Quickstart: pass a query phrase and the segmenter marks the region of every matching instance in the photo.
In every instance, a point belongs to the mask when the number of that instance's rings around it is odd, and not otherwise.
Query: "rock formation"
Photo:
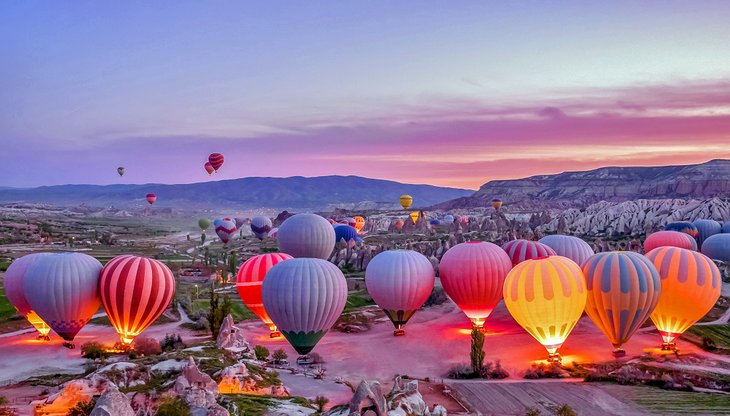
[[[135,416],[135,413],[131,406],[130,401],[127,396],[120,392],[115,384],[109,382],[105,391],[98,399],[95,406],[89,416]]]
[[[260,381],[260,375],[252,376],[244,363],[240,363],[223,369],[221,373],[221,380],[218,385],[218,390],[220,394],[261,394],[286,397],[291,395],[284,386],[257,387],[257,381]]]
[[[228,314],[222,323],[220,329],[216,342],[216,346],[221,349],[226,349],[235,352],[245,352],[250,350],[250,346],[244,337],[243,333],[239,328],[235,327],[233,319],[231,314]]]
[[[190,356],[187,364],[182,369],[181,375],[176,380],[172,390],[181,397],[189,404],[193,416],[228,416],[229,412],[217,403],[216,398],[218,395],[218,385],[211,377],[201,371],[197,366],[192,356]]]
[[[373,414],[377,416],[446,416],[446,409],[438,405],[434,407],[433,412],[429,410],[418,389],[418,382],[414,380],[409,382],[404,386],[400,377],[398,375],[394,380],[394,385],[390,393],[386,397],[382,392],[380,383],[376,381],[361,381],[348,405],[336,407],[325,413],[326,416],[360,416],[366,414]]]

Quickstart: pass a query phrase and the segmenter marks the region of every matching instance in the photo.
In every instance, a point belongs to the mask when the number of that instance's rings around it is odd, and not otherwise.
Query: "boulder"
[[[111,383],[108,383],[106,390],[99,398],[95,406],[89,416],[135,416],[135,413],[131,406],[130,401],[127,396],[120,392],[115,384]]]
[[[235,327],[233,319],[231,314],[228,314],[222,323],[220,329],[216,342],[216,346],[221,349],[225,349],[238,352],[244,352],[250,350],[250,345],[246,340],[242,332],[239,328]]]

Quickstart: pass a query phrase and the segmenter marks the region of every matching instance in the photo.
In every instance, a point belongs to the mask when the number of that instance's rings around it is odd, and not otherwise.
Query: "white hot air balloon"
[[[254,234],[259,240],[263,240],[268,234],[271,230],[273,225],[271,219],[267,217],[263,216],[256,216],[251,219],[251,229]]]
[[[586,262],[588,258],[595,254],[590,245],[583,240],[577,237],[557,234],[543,237],[538,242],[543,244],[551,248],[560,256],[566,257],[573,261],[581,267]]]
[[[39,259],[51,253],[35,253],[26,255],[12,262],[5,273],[3,281],[6,296],[11,304],[15,307],[19,314],[35,327],[39,334],[39,338],[47,340],[49,339],[48,335],[50,328],[37,314],[31,307],[26,298],[23,287],[23,282],[27,269]]]
[[[335,245],[335,232],[331,224],[324,218],[318,215],[312,214],[297,214],[290,217],[283,222],[279,228],[277,239],[278,247],[281,252],[286,253],[296,258],[314,258],[327,259],[331,255]]]

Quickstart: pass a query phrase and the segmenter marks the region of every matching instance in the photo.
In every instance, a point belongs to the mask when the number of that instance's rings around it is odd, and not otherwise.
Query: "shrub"
[[[490,379],[503,379],[509,377],[509,373],[501,367],[501,363],[498,359],[494,364],[491,362],[487,362],[481,369],[480,373],[481,378]]]
[[[272,355],[272,359],[273,359],[275,363],[281,362],[287,359],[288,355],[282,348],[275,350]]]
[[[559,364],[555,363],[546,364],[542,363],[537,365],[533,365],[530,369],[525,372],[524,378],[529,379],[556,378],[562,377],[562,371]]]
[[[534,408],[527,408],[525,414],[525,416],[540,416],[541,414],[541,413],[538,409]]]
[[[325,361],[321,355],[316,352],[313,352],[309,354],[308,355],[312,361],[313,364],[321,364],[325,363]]]
[[[326,397],[322,396],[316,396],[313,402],[316,408],[319,412],[323,412],[324,411],[324,407],[329,403],[329,401]]]
[[[160,342],[160,346],[162,351],[172,351],[186,347],[179,335],[171,334],[166,334],[162,341]]]
[[[469,365],[462,363],[455,365],[451,367],[447,374],[448,377],[454,379],[461,379],[474,378],[474,374],[471,369]]]
[[[95,342],[88,342],[81,346],[82,357],[84,358],[96,360],[97,359],[105,359],[109,357],[110,353],[105,350],[102,344]]]
[[[92,411],[96,404],[96,399],[93,399],[89,401],[80,402],[76,403],[73,407],[69,409],[67,416],[86,416],[90,415]]]
[[[147,356],[152,355],[160,354],[162,351],[160,342],[153,338],[144,336],[135,338],[133,345],[134,352],[138,354]]]
[[[263,361],[269,358],[269,351],[265,346],[261,345],[256,345],[254,349],[254,353],[257,360]]]
[[[569,405],[565,404],[562,404],[556,411],[556,416],[577,416],[577,414]]]
[[[169,398],[162,400],[156,411],[155,416],[191,416],[190,406],[180,397],[175,397],[173,398]]]

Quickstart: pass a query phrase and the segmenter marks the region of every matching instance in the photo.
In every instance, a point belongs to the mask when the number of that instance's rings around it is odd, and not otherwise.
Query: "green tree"
[[[565,404],[563,404],[558,408],[556,412],[556,416],[577,416],[577,414],[569,405]]]
[[[156,411],[155,416],[191,416],[190,406],[180,397],[175,397],[173,398],[169,398],[162,400]]]
[[[229,271],[235,278],[237,271],[237,256],[235,251],[231,251],[231,252],[228,257],[228,265]]]
[[[316,396],[314,400],[313,399],[313,403],[318,411],[320,413],[324,411],[324,407],[329,403],[329,401],[326,397],[322,396]]]
[[[281,362],[287,359],[288,355],[282,348],[275,350],[272,355],[272,359],[273,359],[275,363]]]
[[[484,342],[484,335],[479,328],[475,326],[472,330],[471,337],[471,346],[470,357],[472,372],[476,374],[480,373],[483,366],[485,355],[483,348]]]
[[[82,357],[85,358],[94,360],[99,359],[103,360],[109,357],[110,353],[105,350],[103,345],[97,342],[89,342],[82,345],[81,348]]]
[[[269,351],[265,346],[261,345],[256,345],[254,349],[254,352],[256,359],[262,361],[266,360],[269,356]]]
[[[219,295],[215,292],[215,285],[211,283],[210,296],[210,307],[207,318],[213,338],[216,339],[219,333],[221,325],[226,316],[231,313],[231,302],[229,297],[225,294],[222,303]]]
[[[69,409],[67,416],[86,416],[90,415],[92,411],[96,404],[96,398],[89,401],[85,401],[76,403],[73,407]]]

